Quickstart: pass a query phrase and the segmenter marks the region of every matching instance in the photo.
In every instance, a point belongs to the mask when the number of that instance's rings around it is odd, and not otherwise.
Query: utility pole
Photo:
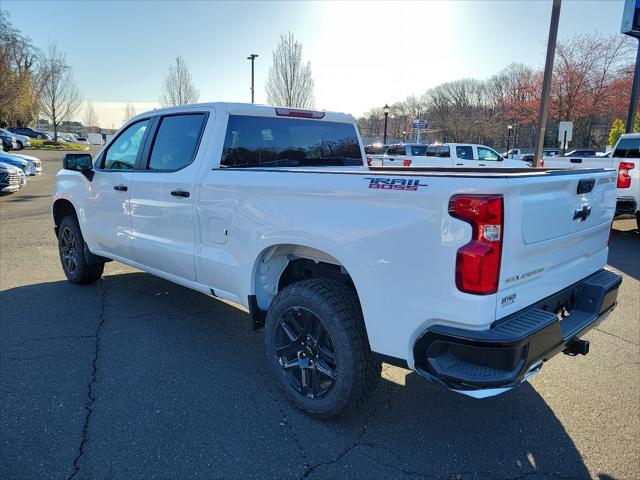
[[[625,133],[630,133],[632,132],[638,101],[639,88],[640,80],[640,38],[638,38],[638,46],[634,73],[631,93],[631,97],[626,124]]]
[[[254,92],[255,94],[254,87],[254,60],[260,55],[256,54],[252,54],[246,59],[251,61],[251,102],[253,105],[254,101]]]
[[[553,0],[552,12],[549,33],[545,66],[537,128],[536,129],[536,142],[534,154],[534,167],[539,167],[542,157],[546,127],[552,75],[557,38],[558,27],[561,4],[561,0]]]

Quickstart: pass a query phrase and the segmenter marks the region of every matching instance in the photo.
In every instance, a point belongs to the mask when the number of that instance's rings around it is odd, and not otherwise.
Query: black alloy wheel
[[[276,353],[279,363],[290,386],[296,391],[305,397],[312,399],[322,398],[331,390],[335,383],[338,375],[338,367],[334,343],[321,321],[313,312],[301,307],[293,307],[286,310],[279,319],[276,336]]]
[[[60,233],[60,248],[62,260],[67,271],[71,274],[75,274],[78,268],[77,250],[76,239],[74,233],[69,226],[65,226]]]

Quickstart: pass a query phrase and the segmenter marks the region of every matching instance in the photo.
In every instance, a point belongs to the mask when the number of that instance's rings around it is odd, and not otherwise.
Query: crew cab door
[[[130,259],[146,267],[189,281],[195,281],[195,243],[194,206],[198,169],[198,164],[195,160],[208,112],[189,112],[156,117],[146,145],[136,170],[132,175],[130,192],[131,214],[131,226]]]
[[[148,132],[150,120],[144,119],[131,125],[121,132],[105,151],[100,154],[96,160],[93,180],[87,183],[87,189],[83,203],[84,230],[83,234],[91,250],[128,258],[131,227],[130,189],[132,173],[139,158]]]
[[[452,153],[454,157],[454,165],[460,167],[476,167],[478,162],[476,161],[477,155],[474,150],[473,146],[469,145],[456,145],[455,147],[451,147],[455,150]]]

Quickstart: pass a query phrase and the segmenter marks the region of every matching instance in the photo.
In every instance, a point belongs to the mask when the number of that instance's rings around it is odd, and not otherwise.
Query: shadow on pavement
[[[336,422],[322,422],[304,416],[282,398],[264,363],[263,331],[253,332],[248,316],[225,304],[145,273],[109,275],[93,286],[79,287],[64,281],[24,286],[0,292],[0,383],[4,392],[0,408],[0,478],[57,478],[77,473],[77,478],[185,478],[189,477],[346,478],[407,478],[411,477],[486,478],[549,475],[583,478],[590,476],[574,443],[547,404],[528,383],[498,398],[475,400],[443,390],[410,372],[385,365],[381,384],[372,398],[353,415]]]
[[[627,230],[620,230],[613,228],[611,235],[608,264],[634,278],[640,280],[640,233],[637,229]]]

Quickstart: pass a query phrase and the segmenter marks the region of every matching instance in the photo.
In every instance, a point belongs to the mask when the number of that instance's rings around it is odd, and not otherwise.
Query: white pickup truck
[[[443,144],[422,145],[414,144],[402,144],[389,147],[383,155],[367,155],[368,166],[403,167],[483,167],[506,168],[527,168],[530,164],[520,160],[506,159],[490,148],[483,145],[450,143]]]
[[[640,133],[630,133],[621,135],[610,155],[576,156],[563,156],[543,157],[544,167],[549,168],[568,168],[572,169],[595,168],[612,168],[618,170],[617,185],[617,196],[616,215],[623,215],[628,214],[635,215],[638,227],[640,230]]]
[[[603,268],[607,262],[609,230],[615,210],[615,170],[551,171],[544,169],[450,168],[368,169],[358,131],[351,115],[241,104],[211,103],[150,111],[131,119],[93,160],[88,154],[68,154],[58,175],[51,207],[62,267],[70,282],[87,285],[101,278],[105,262],[114,259],[248,310],[256,327],[265,326],[266,361],[282,391],[302,410],[321,419],[343,414],[362,402],[378,384],[382,361],[406,367],[447,388],[475,397],[492,396],[519,385],[557,353],[586,354],[589,343],[579,338],[614,309],[621,277]]]

